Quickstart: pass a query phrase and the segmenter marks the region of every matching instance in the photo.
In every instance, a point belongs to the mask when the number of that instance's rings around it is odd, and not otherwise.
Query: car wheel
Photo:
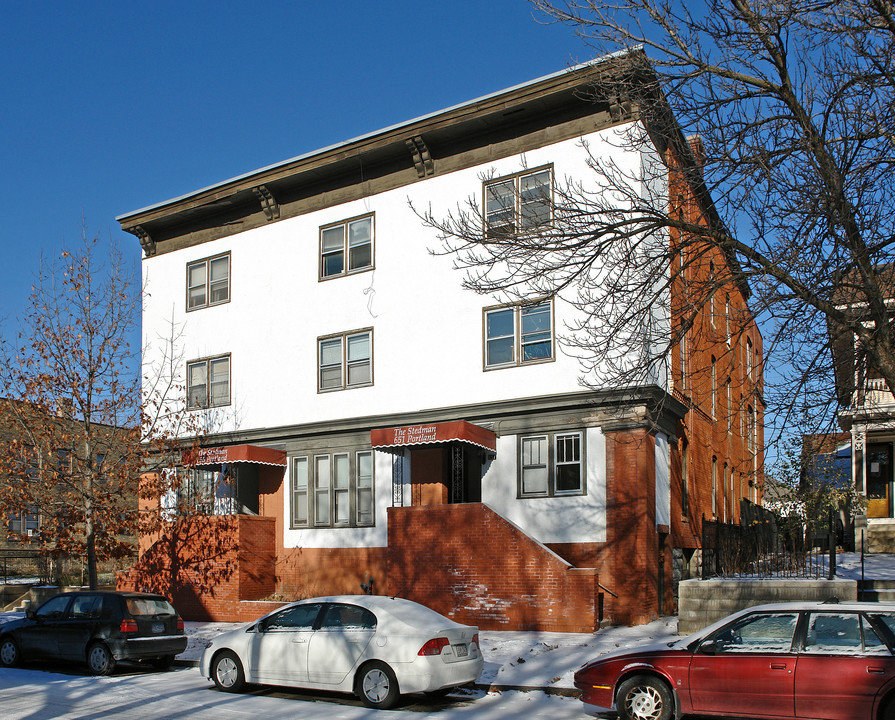
[[[673,714],[673,701],[671,692],[666,683],[654,677],[643,675],[632,677],[626,680],[619,686],[616,696],[616,708],[620,717],[626,720],[670,720]]]
[[[90,672],[95,675],[108,675],[112,673],[116,664],[115,660],[107,646],[101,642],[95,642],[88,647],[87,654],[87,665]]]
[[[11,636],[6,636],[0,642],[0,665],[7,667],[14,667],[20,662],[20,655],[18,646],[16,642]]]
[[[364,666],[357,675],[355,693],[367,707],[379,709],[387,709],[393,707],[396,703],[400,694],[397,680],[393,671],[386,663],[375,661]]]
[[[879,720],[895,720],[895,695],[888,698],[883,706],[883,708],[879,715]],[[0,646],[0,652],[2,652],[2,646]]]
[[[217,688],[226,692],[239,692],[245,684],[244,673],[241,663],[237,655],[231,651],[224,651],[215,656],[212,662],[211,671],[212,678]]]
[[[151,659],[150,664],[155,668],[161,670],[165,670],[170,668],[173,664],[175,659],[175,655],[166,655],[159,658]]]

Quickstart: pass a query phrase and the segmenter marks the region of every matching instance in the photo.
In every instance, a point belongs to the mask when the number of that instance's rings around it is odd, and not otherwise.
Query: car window
[[[309,603],[287,608],[280,612],[265,619],[261,625],[263,630],[312,630],[322,605],[321,603]]]
[[[36,616],[45,619],[54,619],[61,618],[64,614],[72,596],[60,595],[51,598],[38,608],[36,612]]]
[[[94,595],[85,595],[74,598],[72,605],[69,611],[69,617],[73,619],[91,619],[99,616],[102,605],[100,596]]]
[[[126,606],[128,611],[133,617],[146,616],[153,616],[163,614],[167,614],[172,615],[177,613],[171,604],[165,600],[158,598],[126,598]]]
[[[895,637],[895,613],[873,613],[872,616],[875,620],[884,625],[891,635]]]
[[[865,654],[883,655],[891,655],[888,647],[885,642],[877,633],[873,628],[869,621],[866,617],[862,617],[862,632],[864,644],[864,650]]]
[[[375,629],[377,622],[375,615],[369,610],[358,606],[345,604],[331,604],[326,611],[320,629],[325,630],[347,629],[358,630],[366,630]]]
[[[790,652],[794,633],[799,613],[772,613],[770,614],[751,615],[740,619],[716,632],[709,640],[714,640],[714,653],[747,653]]]
[[[810,654],[889,654],[885,644],[872,628],[867,620],[856,613],[812,613],[809,617],[803,652]]]

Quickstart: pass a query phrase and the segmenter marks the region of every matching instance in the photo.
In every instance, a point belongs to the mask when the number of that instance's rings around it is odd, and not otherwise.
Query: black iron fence
[[[10,549],[0,548],[0,578],[3,584],[19,582],[29,583],[45,582],[50,578],[50,568],[48,558],[41,556],[37,550],[21,548]]]
[[[730,524],[702,518],[702,579],[713,577],[756,577],[831,578],[835,575],[836,527],[834,515],[809,522],[803,517],[780,517],[765,508],[745,500],[741,502],[740,524]]]

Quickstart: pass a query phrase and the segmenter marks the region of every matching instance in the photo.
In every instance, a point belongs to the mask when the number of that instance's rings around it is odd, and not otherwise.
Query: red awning
[[[463,420],[449,422],[371,430],[371,443],[374,448],[393,448],[437,443],[458,442],[465,442],[496,453],[496,436],[493,431]]]
[[[184,460],[185,464],[196,466],[217,465],[244,462],[286,467],[286,451],[259,446],[249,445],[236,445],[223,447],[203,448],[185,454]]]

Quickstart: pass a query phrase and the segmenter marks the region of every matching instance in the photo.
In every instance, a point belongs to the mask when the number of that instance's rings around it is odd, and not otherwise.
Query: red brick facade
[[[595,570],[574,568],[548,548],[532,539],[510,522],[481,503],[389,508],[388,529],[388,593],[415,600],[459,621],[490,630],[526,630],[594,632],[599,624],[599,600],[598,577]]]
[[[278,603],[256,602],[272,594],[276,586],[275,565],[275,519],[243,515],[193,517],[168,524],[159,540],[142,554],[137,564],[126,574],[119,575],[117,589],[159,592],[171,599],[182,616],[189,620],[250,621],[277,607]]]

